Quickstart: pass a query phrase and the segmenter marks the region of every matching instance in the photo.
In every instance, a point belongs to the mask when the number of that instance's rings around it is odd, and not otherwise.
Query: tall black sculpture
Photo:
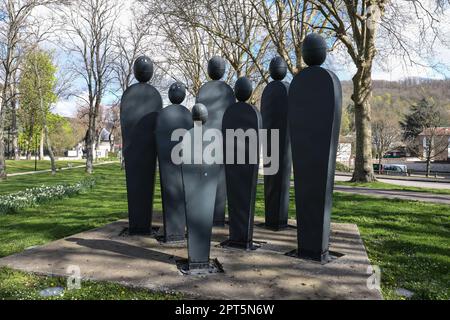
[[[309,66],[294,77],[290,87],[289,96],[289,119],[295,180],[296,207],[298,230],[298,256],[304,258],[311,259],[325,263],[328,259],[331,211],[337,148],[340,130],[341,116],[342,91],[339,79],[334,73],[319,66],[326,60],[326,42],[318,34],[311,34],[305,38],[303,46],[303,58]]]
[[[246,102],[250,97],[252,93],[252,85],[246,77],[238,79],[236,83],[235,88],[236,97],[239,101],[227,109],[223,118],[222,132],[225,140],[224,153],[228,202],[229,224],[229,240],[222,245],[246,249],[253,249],[253,228],[256,194],[257,180],[259,165],[259,131],[262,125],[261,117],[257,109]],[[227,132],[230,128],[235,133],[231,136]]]
[[[197,103],[201,103],[207,107],[209,116],[205,128],[212,128],[221,130],[223,116],[228,107],[235,103],[235,97],[232,88],[223,81],[220,81],[225,73],[225,61],[219,57],[213,57],[208,64],[208,74],[212,80],[201,87],[197,99]],[[216,196],[216,201],[214,213],[214,225],[219,226],[224,226],[225,222],[226,188],[224,167],[220,165],[220,172],[218,176],[218,186]]]
[[[156,144],[154,132],[158,112],[162,109],[162,100],[160,94],[154,87],[147,83],[153,76],[153,65],[149,57],[141,56],[134,62],[134,74],[139,83],[130,86],[124,93],[121,102],[121,123],[123,142],[123,153],[125,161],[128,200],[129,220],[129,234],[150,234],[151,230],[156,166]]]
[[[279,170],[274,174],[266,174],[264,178],[265,204],[265,223],[266,227],[276,231],[286,228],[288,223],[290,180],[292,161],[290,146],[290,138],[288,130],[288,99],[289,83],[282,80],[286,77],[287,71],[287,63],[280,57],[275,57],[270,64],[270,75],[274,81],[268,84],[263,93],[261,103],[261,113],[263,121],[263,128],[267,130],[268,136],[266,155],[271,155],[273,161],[278,161],[279,165]],[[279,138],[276,145],[272,147],[272,142],[271,135],[274,129],[279,131]],[[279,152],[279,159],[273,159],[273,148],[278,148]]]
[[[161,186],[161,191],[163,211],[164,231],[164,242],[181,241],[185,239],[185,221],[186,217],[185,212],[185,201],[181,170],[181,166],[174,163],[171,157],[172,151],[178,141],[171,141],[172,133],[178,129],[184,129],[188,130],[193,127],[192,114],[187,108],[180,104],[184,101],[186,94],[186,90],[183,84],[179,83],[174,83],[169,90],[169,99],[173,104],[161,110],[159,113],[156,126],[156,134]]]
[[[220,166],[216,164],[209,165],[204,163],[198,164],[194,164],[194,152],[196,148],[194,145],[196,130],[204,124],[208,119],[208,112],[205,106],[201,104],[196,104],[192,110],[192,117],[195,122],[194,127],[185,138],[183,141],[190,140],[186,147],[192,148],[190,163],[182,163],[182,169],[183,183],[185,192],[186,210],[186,219],[188,238],[188,271],[191,273],[206,271],[210,271],[211,267],[210,260],[210,247],[213,223],[215,201],[217,186],[217,176],[220,171]],[[203,145],[201,149],[203,152]]]

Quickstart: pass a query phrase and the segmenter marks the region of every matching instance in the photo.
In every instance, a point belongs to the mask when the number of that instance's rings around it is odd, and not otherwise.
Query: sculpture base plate
[[[163,235],[158,235],[155,237],[158,242],[162,244],[181,244],[186,242],[186,236],[173,236],[167,237]]]
[[[67,278],[69,266],[80,266],[83,279],[101,282],[105,281],[156,292],[179,292],[185,299],[252,300],[308,300],[315,299],[338,300],[383,299],[380,290],[367,287],[367,279],[373,274],[367,270],[371,265],[358,229],[356,225],[331,223],[332,231],[330,238],[330,251],[336,251],[345,255],[325,266],[309,260],[301,260],[283,255],[287,252],[297,248],[297,231],[289,228],[283,232],[272,233],[259,227],[254,227],[254,240],[267,239],[260,249],[250,252],[216,247],[219,243],[228,239],[228,230],[217,228],[213,229],[211,249],[211,257],[219,260],[226,272],[196,276],[184,276],[177,267],[177,260],[188,259],[186,245],[173,246],[159,244],[154,237],[138,237],[118,236],[128,225],[128,221],[124,219],[93,230],[83,232],[27,250],[12,256],[0,258],[0,265],[27,272]],[[159,213],[155,216],[155,224],[162,227],[163,215]],[[265,222],[261,217],[255,217],[255,223]],[[295,221],[291,219],[290,224],[295,225]],[[274,274],[277,278],[274,286]]]
[[[226,248],[230,248],[243,250],[248,251],[254,251],[260,248],[261,246],[260,244],[254,241],[247,243],[240,242],[229,240],[227,240],[221,243],[220,243],[219,247]]]
[[[265,223],[258,223],[260,224],[256,224],[255,226],[277,232],[279,231],[283,231],[289,229],[296,229],[297,227],[292,225],[286,224],[287,225],[274,226],[268,225]]]
[[[178,268],[180,272],[184,275],[193,275],[191,276],[200,275],[210,275],[214,274],[225,273],[222,266],[218,259],[212,259],[208,262],[202,263],[190,263],[187,259],[177,260],[176,263]]]
[[[324,253],[320,254],[312,254],[309,252],[305,252],[301,250],[300,249],[300,253],[297,249],[294,250],[286,253],[285,255],[290,257],[312,261],[319,263],[323,265],[327,264],[335,260],[344,256],[343,254],[331,251],[328,251]]]
[[[119,236],[152,236],[157,235],[160,229],[160,227],[152,227],[148,229],[138,229],[140,230],[135,229],[125,228],[120,232]]]

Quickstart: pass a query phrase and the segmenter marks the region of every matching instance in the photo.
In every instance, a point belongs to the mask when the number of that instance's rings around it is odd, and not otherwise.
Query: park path
[[[414,192],[397,190],[382,190],[365,188],[361,187],[343,186],[335,185],[334,190],[337,192],[349,193],[353,194],[362,195],[392,199],[396,199],[418,201],[450,205],[450,195],[418,192]]]
[[[27,172],[22,172],[9,174],[6,176],[11,177],[19,176],[30,175],[45,173],[50,173],[51,171],[51,169],[46,169],[48,170],[31,171]],[[86,166],[84,165],[78,165],[80,166],[75,166],[62,168],[57,170],[58,171],[63,171],[75,169],[83,168]],[[105,162],[94,164],[94,166],[108,165],[110,164],[119,163],[116,161],[108,161],[110,162]]]
[[[344,186],[338,185],[334,185],[334,191],[338,192],[361,195],[383,198],[392,199],[408,200],[413,201],[419,201],[440,204],[450,205],[450,195],[446,194],[437,194],[426,192],[420,192],[397,190],[392,190],[374,189],[363,187]],[[257,183],[263,185],[264,181],[260,178]],[[336,181],[349,181],[348,177],[344,180],[336,179]],[[294,188],[294,183],[295,182],[291,181],[291,187]]]
[[[450,181],[448,180],[439,182],[427,181],[423,178],[424,179],[394,179],[390,178],[388,179],[378,178],[377,176],[377,180],[384,183],[402,186],[413,187],[425,188],[436,189],[445,189],[450,190]],[[343,175],[337,174],[335,178],[335,181],[345,182],[350,180],[351,176],[347,175]]]

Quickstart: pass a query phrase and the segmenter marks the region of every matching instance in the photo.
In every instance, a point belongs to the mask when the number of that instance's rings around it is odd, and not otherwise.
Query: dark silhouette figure
[[[303,46],[303,58],[309,66],[294,77],[289,90],[289,120],[295,181],[296,210],[298,229],[298,250],[297,255],[302,258],[312,259],[323,263],[328,262],[331,211],[335,169],[341,119],[342,91],[340,81],[334,73],[319,66],[325,61],[327,48],[325,40],[316,34],[311,34],[306,37]]]
[[[152,218],[156,163],[156,144],[154,131],[158,112],[162,109],[162,100],[160,94],[154,87],[147,83],[153,77],[153,63],[148,57],[142,56],[137,59],[134,64],[134,74],[139,83],[130,86],[124,93],[121,102],[121,123],[123,142],[123,153],[125,161],[129,218],[129,234],[150,234],[152,230]]]
[[[215,200],[218,180],[217,176],[220,171],[220,166],[216,164],[210,165],[204,163],[200,164],[194,164],[194,131],[206,123],[208,119],[208,111],[204,105],[200,104],[196,104],[192,110],[192,118],[195,122],[194,127],[183,141],[189,140],[187,147],[191,148],[191,159],[190,163],[182,163],[182,169],[183,183],[185,192],[186,210],[186,219],[188,239],[188,266],[190,271],[199,270],[208,270],[210,267],[210,247],[213,223]]]
[[[246,77],[237,80],[235,87],[235,95],[239,102],[236,103],[227,109],[224,116],[222,130],[225,142],[224,153],[228,202],[229,228],[229,240],[222,245],[246,249],[253,249],[253,230],[256,192],[258,171],[259,167],[259,130],[262,125],[261,117],[257,109],[246,102],[252,96],[252,84]],[[227,134],[227,129],[231,129],[237,134],[231,136]]]
[[[232,88],[227,84],[221,80],[225,73],[225,61],[219,57],[213,57],[208,64],[208,74],[212,80],[203,85],[199,92],[197,99],[197,103],[201,103],[206,106],[209,114],[205,129],[212,128],[221,130],[223,116],[228,107],[235,103],[235,97]],[[226,189],[225,174],[223,164],[221,165],[218,177],[218,186],[216,196],[216,201],[214,213],[214,226],[224,226],[225,222]]]
[[[276,147],[279,151],[279,158],[271,161],[278,161],[279,165],[279,170],[275,174],[265,175],[264,180],[265,204],[265,224],[267,228],[277,231],[285,229],[288,225],[289,196],[292,161],[290,145],[290,138],[288,128],[288,99],[289,83],[282,80],[286,77],[287,71],[287,63],[280,57],[274,57],[270,64],[270,75],[274,81],[268,84],[262,95],[261,106],[261,112],[263,123],[263,128],[267,129],[268,135],[267,152],[264,153],[273,157],[272,149]],[[272,130],[278,130],[279,134],[279,138],[276,146],[272,146],[271,141]]]
[[[184,100],[186,95],[186,90],[184,85],[180,83],[173,83],[169,90],[169,99],[173,104],[161,110],[159,113],[156,126],[156,134],[161,187],[162,204],[163,208],[164,234],[164,242],[181,241],[185,239],[185,202],[183,184],[182,179],[181,166],[174,163],[171,156],[173,149],[180,141],[172,141],[172,135],[175,130],[180,129],[184,129],[188,130],[192,128],[193,124],[191,112],[181,104]]]

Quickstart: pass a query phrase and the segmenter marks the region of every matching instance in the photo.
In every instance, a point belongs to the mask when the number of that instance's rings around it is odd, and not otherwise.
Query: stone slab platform
[[[177,269],[177,261],[187,258],[186,243],[170,244],[161,244],[152,236],[128,236],[124,232],[129,224],[122,220],[97,229],[85,232],[41,246],[28,249],[21,253],[0,259],[0,265],[32,273],[60,276],[68,276],[67,271],[69,266],[79,266],[83,279],[114,282],[129,286],[167,292],[180,292],[188,298],[269,300],[274,299],[383,299],[379,290],[370,290],[367,286],[370,264],[356,224],[332,224],[331,251],[344,255],[325,265],[310,261],[289,257],[284,254],[296,248],[296,229],[292,228],[279,232],[274,232],[255,225],[254,240],[262,242],[261,248],[255,251],[246,252],[235,249],[225,249],[217,246],[227,238],[228,228],[214,228],[212,243],[211,258],[217,258],[223,267],[224,273],[207,275],[185,276]],[[161,217],[158,213],[155,225],[161,226]]]

